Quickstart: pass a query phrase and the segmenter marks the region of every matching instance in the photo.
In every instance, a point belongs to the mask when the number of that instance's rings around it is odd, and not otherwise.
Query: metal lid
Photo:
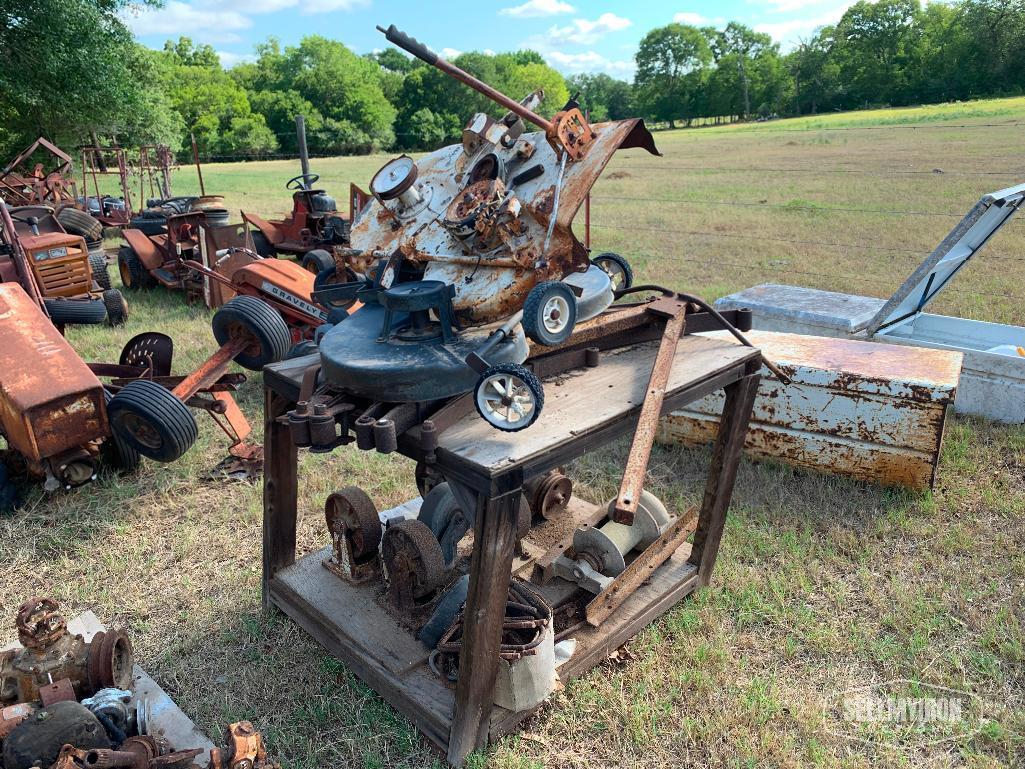
[[[888,300],[866,327],[869,335],[918,315],[947,285],[957,273],[1017,211],[1025,199],[1025,183],[982,196],[980,200]]]

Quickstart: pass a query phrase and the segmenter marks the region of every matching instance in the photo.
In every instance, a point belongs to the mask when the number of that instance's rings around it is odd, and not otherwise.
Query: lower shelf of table
[[[278,572],[267,587],[272,602],[404,715],[445,752],[455,711],[454,690],[447,688],[427,665],[428,650],[376,600],[380,588],[375,584],[356,586],[341,579],[322,566],[331,549],[327,547]],[[587,672],[647,625],[670,609],[698,586],[697,568],[687,561],[691,545],[685,544],[599,628],[586,626],[570,635],[577,640],[576,654],[558,670],[563,682]],[[495,706],[490,717],[489,741],[509,733],[533,711],[512,712]],[[518,571],[524,573],[521,560]]]

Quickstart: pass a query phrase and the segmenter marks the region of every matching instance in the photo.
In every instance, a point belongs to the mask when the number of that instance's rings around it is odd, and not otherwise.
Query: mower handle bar
[[[433,66],[478,92],[527,121],[539,127],[549,134],[554,133],[554,124],[521,104],[439,56],[422,43],[399,30],[392,24],[386,29],[378,25],[377,29],[384,34],[387,40],[428,64]]]

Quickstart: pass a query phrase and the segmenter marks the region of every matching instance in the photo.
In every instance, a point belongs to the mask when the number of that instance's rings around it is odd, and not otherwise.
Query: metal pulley
[[[378,549],[382,536],[381,522],[376,507],[366,494],[357,487],[347,487],[331,494],[325,502],[325,518],[332,541],[333,555],[325,565],[333,572],[350,581],[362,582],[377,575],[379,571]]]
[[[524,493],[532,514],[548,520],[558,516],[565,512],[572,496],[573,485],[571,479],[562,472],[562,468],[556,468],[542,475],[529,479],[524,485]]]

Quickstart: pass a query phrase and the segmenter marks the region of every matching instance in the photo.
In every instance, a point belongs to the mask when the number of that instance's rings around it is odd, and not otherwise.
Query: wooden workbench
[[[265,368],[265,437],[263,591],[265,607],[278,606],[348,665],[392,705],[407,716],[459,766],[469,752],[514,729],[531,711],[513,713],[493,705],[501,627],[511,573],[528,573],[530,560],[514,559],[519,503],[523,482],[634,431],[657,346],[647,343],[603,353],[599,367],[574,370],[545,381],[545,406],[537,422],[525,431],[505,434],[490,427],[474,411],[438,436],[437,470],[476,502],[466,615],[478,620],[466,625],[456,690],[447,689],[426,664],[427,650],[374,600],[375,586],[347,584],[322,566],[330,547],[296,561],[297,450],[282,417],[297,400],[302,373],[316,358],[299,358]],[[759,377],[759,352],[730,341],[688,335],[679,341],[662,414],[723,388],[726,393],[720,433],[715,445],[692,546],[684,545],[601,626],[576,632],[577,652],[559,671],[563,680],[583,673],[698,587],[708,583],[715,561]],[[597,508],[575,499],[570,509],[577,521],[592,516]],[[419,461],[409,445],[400,441],[399,452]]]

